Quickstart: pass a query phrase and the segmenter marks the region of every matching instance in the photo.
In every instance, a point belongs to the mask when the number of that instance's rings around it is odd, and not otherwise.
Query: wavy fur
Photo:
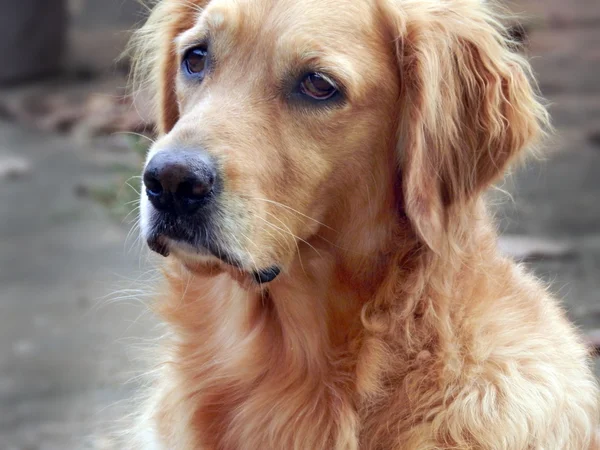
[[[140,429],[152,436],[154,448],[146,441],[139,448],[226,450],[242,449],[381,450],[578,450],[591,449],[598,420],[598,388],[590,369],[590,355],[558,304],[541,283],[497,252],[495,231],[484,206],[483,193],[548,130],[548,116],[532,86],[530,66],[517,54],[493,5],[473,0],[341,0],[334,2],[162,0],[134,40],[134,80],[154,94],[160,135],[154,152],[182,142],[206,145],[223,164],[228,183],[227,211],[244,210],[223,224],[256,265],[276,257],[283,262],[283,275],[264,288],[253,286],[236,270],[213,263],[208,267],[176,252],[165,267],[165,289],[158,297],[157,312],[173,333],[165,342],[163,370],[152,388],[152,399],[145,407]],[[304,38],[325,33],[330,44],[341,48],[351,107],[321,111],[319,116],[280,109],[260,97],[273,85],[278,61],[268,60],[273,73],[259,70],[275,41],[292,55]],[[212,14],[213,25],[235,24],[227,50],[233,53],[230,63],[224,53],[218,62],[229,67],[206,82],[210,94],[177,83],[176,39]]]

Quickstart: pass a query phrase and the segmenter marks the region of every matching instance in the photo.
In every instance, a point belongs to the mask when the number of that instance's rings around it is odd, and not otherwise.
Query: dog
[[[496,230],[486,209],[484,192],[513,164],[534,148],[549,128],[548,115],[534,88],[529,66],[508,35],[501,10],[491,2],[469,0],[161,0],[134,39],[134,79],[153,96],[159,136],[146,157],[141,200],[141,232],[151,249],[166,257],[163,286],[154,308],[170,331],[161,351],[162,360],[139,419],[139,448],[219,450],[323,449],[406,450],[583,450],[592,448],[599,419],[598,387],[590,368],[590,355],[579,334],[544,285],[498,251]]]

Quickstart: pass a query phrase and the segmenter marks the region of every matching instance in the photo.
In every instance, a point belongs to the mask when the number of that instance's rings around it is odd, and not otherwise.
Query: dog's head
[[[359,227],[377,238],[376,229],[363,221],[384,222],[390,217],[407,216],[417,238],[435,250],[443,236],[449,207],[470,202],[497,178],[516,155],[534,139],[546,117],[527,79],[528,66],[513,50],[489,6],[477,0],[274,0],[161,0],[137,38],[136,75],[151,79],[150,92],[155,92],[160,138],[150,150],[145,169],[141,213],[142,232],[154,250],[200,264],[224,263],[238,268],[264,283],[271,280],[293,259],[299,245],[304,245],[324,229],[334,229],[345,237],[347,247],[358,246],[359,237],[351,233]]]

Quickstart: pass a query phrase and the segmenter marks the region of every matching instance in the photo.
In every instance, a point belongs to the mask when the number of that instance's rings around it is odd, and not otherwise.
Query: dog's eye
[[[304,77],[300,85],[300,89],[301,93],[316,100],[327,100],[338,94],[338,89],[333,81],[324,75],[319,73],[311,73]]]
[[[190,75],[199,76],[203,76],[206,69],[207,63],[207,58],[208,52],[206,48],[200,47],[189,49],[185,54],[183,60],[183,67],[186,73]]]

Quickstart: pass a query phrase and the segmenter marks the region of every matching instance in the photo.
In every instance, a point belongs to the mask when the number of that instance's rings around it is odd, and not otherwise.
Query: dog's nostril
[[[185,181],[180,184],[177,190],[176,195],[182,198],[186,198],[193,201],[201,200],[205,198],[212,190],[213,184],[212,180],[205,180],[204,182],[197,180],[188,180],[190,181]]]
[[[143,180],[146,188],[146,192],[149,197],[159,197],[163,192],[163,188],[159,180],[155,177],[150,174],[146,173]]]
[[[148,196],[153,197],[158,197],[162,194],[162,190],[155,190],[148,188],[146,190]]]

